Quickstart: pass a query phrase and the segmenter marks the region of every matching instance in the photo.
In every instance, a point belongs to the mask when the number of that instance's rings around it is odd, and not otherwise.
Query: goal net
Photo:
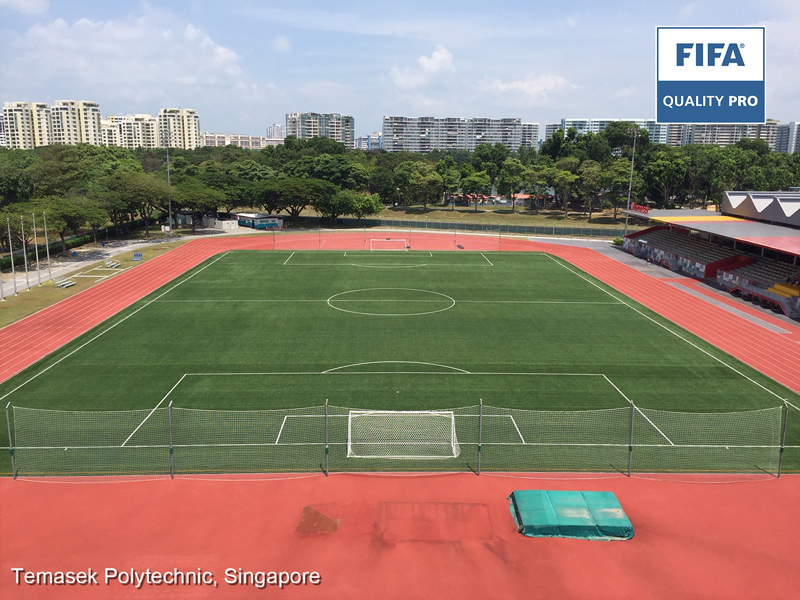
[[[408,251],[408,244],[406,239],[392,238],[370,238],[370,251]]]
[[[442,459],[459,457],[460,449],[456,434],[454,415],[452,411],[391,411],[349,410],[348,422],[347,453],[348,458],[419,459]]]

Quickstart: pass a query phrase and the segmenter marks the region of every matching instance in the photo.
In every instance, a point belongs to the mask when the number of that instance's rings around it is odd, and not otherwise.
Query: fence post
[[[784,453],[789,411],[789,406],[788,402],[785,402],[784,424],[783,427],[782,438],[780,450],[779,459],[777,478],[781,477],[783,455]]]
[[[169,402],[168,409],[169,437],[169,441],[170,447],[169,446],[170,458],[170,474],[172,479],[174,479],[174,465],[173,442],[172,417],[172,401]]]
[[[329,474],[329,446],[328,423],[328,399],[326,399],[325,406],[325,472],[326,478]]]
[[[628,477],[631,477],[632,461],[633,440],[635,411],[635,406],[631,402],[631,423],[630,428],[629,451]]]
[[[480,399],[479,420],[478,445],[477,471],[477,475],[480,476],[481,468],[482,437],[482,425],[483,405],[482,398]]]
[[[8,437],[10,453],[11,461],[12,476],[14,481],[16,479],[16,475],[14,455],[14,450],[11,435],[10,426],[10,422],[8,414],[8,408],[11,403],[9,402],[6,407],[5,410],[7,425]],[[12,258],[13,261],[13,255]]]

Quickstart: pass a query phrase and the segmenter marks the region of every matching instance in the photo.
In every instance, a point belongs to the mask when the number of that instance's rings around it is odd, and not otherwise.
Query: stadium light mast
[[[167,130],[162,132],[162,141],[166,148],[167,172],[168,187],[171,187],[170,174],[169,149],[171,141],[171,131]],[[171,191],[168,200],[169,204],[168,209],[168,236],[172,238],[172,198]]]
[[[633,132],[634,136],[631,164],[631,167],[629,183],[629,188],[627,198],[625,225],[623,237],[627,235],[628,227],[628,223],[630,207],[632,186],[632,180],[634,167],[635,155],[636,141],[638,134],[639,127],[636,125]]]

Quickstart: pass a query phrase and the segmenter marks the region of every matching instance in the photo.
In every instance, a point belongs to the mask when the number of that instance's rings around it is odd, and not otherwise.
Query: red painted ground
[[[791,598],[800,587],[796,548],[800,522],[800,476],[758,482],[715,485],[619,478],[582,481],[527,479],[461,474],[416,476],[339,475],[280,481],[244,481],[162,480],[136,483],[66,484],[0,480],[0,598],[259,598],[279,594],[287,598],[429,598],[463,600],[498,598],[663,599],[687,598],[720,599]],[[531,539],[517,534],[505,497],[516,489],[578,489],[614,492],[634,525],[635,537],[629,541],[608,542],[562,539]],[[219,587],[129,586],[101,584],[104,569],[211,571]],[[226,568],[256,571],[317,571],[322,575],[320,585],[279,590],[225,584]],[[15,585],[12,566],[33,570],[99,570],[101,586],[51,588]],[[307,506],[334,520],[336,531],[302,534],[296,530]]]

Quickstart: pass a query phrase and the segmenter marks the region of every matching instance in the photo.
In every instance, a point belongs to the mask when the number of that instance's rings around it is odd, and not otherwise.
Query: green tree
[[[497,182],[497,189],[499,194],[511,196],[512,204],[512,212],[515,212],[516,206],[516,194],[522,190],[526,182],[527,169],[518,159],[509,157],[504,160]]]
[[[484,171],[474,173],[461,180],[461,188],[464,194],[474,196],[476,196],[475,205],[475,211],[478,211],[478,195],[488,195],[491,191],[492,186],[490,176]]]
[[[579,180],[579,187],[581,195],[584,201],[584,206],[588,207],[589,221],[592,217],[593,206],[597,203],[597,199],[605,184],[605,176],[601,164],[590,159],[588,159],[582,162],[578,170]]]
[[[295,223],[301,212],[310,205],[320,204],[325,196],[332,196],[336,191],[336,187],[331,183],[315,179],[286,178],[277,182],[279,203],[278,208],[287,212]]]
[[[352,197],[352,204],[350,209],[346,214],[357,217],[360,225],[362,218],[380,213],[384,209],[384,205],[379,195],[375,194],[358,194]]]

